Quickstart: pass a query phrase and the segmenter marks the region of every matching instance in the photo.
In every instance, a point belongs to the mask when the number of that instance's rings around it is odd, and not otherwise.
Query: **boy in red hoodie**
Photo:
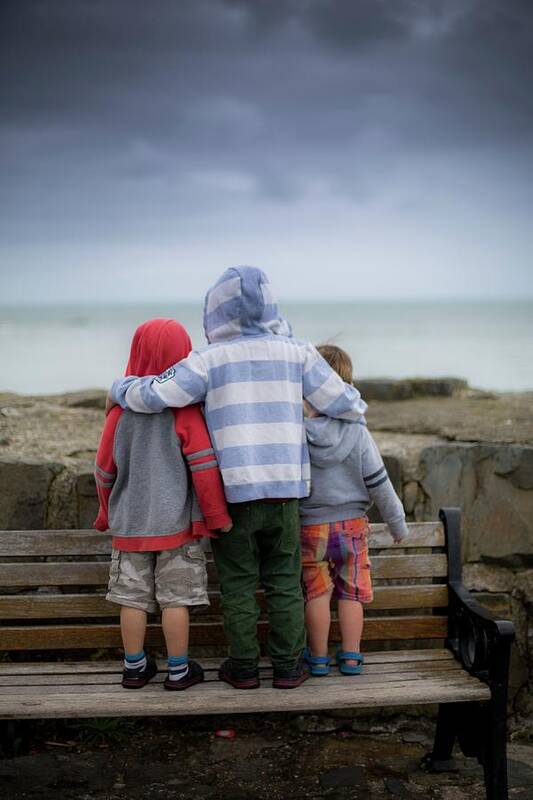
[[[203,680],[203,670],[197,663],[188,659],[189,606],[208,604],[205,557],[199,540],[218,528],[227,532],[231,527],[218,466],[200,407],[195,405],[180,409],[169,409],[158,415],[142,415],[116,407],[107,416],[96,458],[95,476],[100,506],[95,528],[113,533],[113,550],[107,599],[121,606],[121,630],[125,654],[122,684],[124,688],[141,688],[157,673],[156,663],[145,656],[144,649],[147,614],[156,612],[158,604],[162,612],[162,625],[168,652],[168,674],[163,686],[169,690],[185,689]],[[134,334],[126,373],[140,376],[159,374],[188,355],[193,347],[186,330],[175,320],[157,319],[142,324]]]

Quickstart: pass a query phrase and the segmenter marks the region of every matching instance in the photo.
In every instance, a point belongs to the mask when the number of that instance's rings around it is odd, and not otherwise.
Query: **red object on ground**
[[[215,736],[221,738],[227,739],[231,739],[235,738],[237,732],[233,729],[227,729],[225,730],[216,730],[215,732]]]

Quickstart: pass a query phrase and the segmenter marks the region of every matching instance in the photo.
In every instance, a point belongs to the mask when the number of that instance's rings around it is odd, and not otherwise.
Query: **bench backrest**
[[[0,651],[82,650],[121,647],[117,606],[104,600],[109,566],[110,536],[90,530],[0,531]],[[374,601],[366,610],[364,636],[366,650],[387,647],[421,647],[423,642],[440,644],[447,633],[448,564],[443,527],[440,522],[409,523],[410,536],[401,546],[393,544],[384,524],[372,524],[370,540]],[[214,565],[208,553],[208,565],[211,606],[192,615],[190,640],[192,653],[208,650],[211,656],[223,651],[225,640],[221,621],[220,598]],[[160,627],[155,616],[147,629],[147,645],[160,646],[163,641]],[[258,626],[261,642],[266,640],[267,624],[263,614]],[[332,641],[338,641],[338,627],[335,620],[332,625]],[[257,598],[264,613],[264,597],[259,589]]]

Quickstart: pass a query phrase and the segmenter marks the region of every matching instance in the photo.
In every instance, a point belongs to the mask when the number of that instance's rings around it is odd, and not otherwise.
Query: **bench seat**
[[[92,717],[162,715],[170,716],[268,712],[278,711],[293,712],[467,701],[485,701],[490,699],[490,688],[465,670],[447,649],[372,653],[367,656],[364,673],[354,677],[342,677],[334,670],[327,678],[312,678],[295,691],[282,691],[271,688],[271,670],[267,664],[261,665],[262,687],[258,690],[238,691],[217,680],[217,670],[220,660],[202,659],[207,674],[205,683],[183,692],[171,693],[163,690],[162,683],[166,674],[164,662],[160,662],[158,675],[143,690],[127,691],[120,686],[120,662],[89,662],[46,664],[0,664],[0,718]]]
[[[461,581],[460,510],[443,509],[439,521],[409,523],[410,535],[406,540],[394,545],[384,525],[372,524],[369,542],[375,601],[366,607],[362,647],[366,659],[362,675],[342,677],[335,668],[328,677],[312,678],[293,691],[279,691],[271,687],[271,668],[267,660],[261,663],[262,686],[259,690],[238,691],[217,680],[217,670],[226,650],[216,569],[211,557],[207,565],[210,606],[191,614],[190,654],[206,668],[206,683],[175,694],[162,689],[167,665],[160,661],[158,675],[143,690],[125,691],[120,684],[122,665],[118,607],[105,599],[110,553],[110,536],[93,531],[0,531],[0,649],[6,659],[0,663],[0,721],[11,737],[18,720],[52,718],[173,716],[277,712],[309,712],[431,704],[439,704],[434,746],[426,761],[429,769],[450,769],[453,744],[458,741],[464,754],[477,757],[484,767],[488,800],[507,800],[506,710],[510,647],[515,634],[511,621],[498,620],[476,602]],[[265,592],[258,586],[258,638],[264,648],[269,635]],[[150,616],[145,644],[161,653],[164,642],[158,616]],[[340,641],[339,622],[334,616],[329,637],[332,643]],[[98,660],[87,660],[91,650]]]

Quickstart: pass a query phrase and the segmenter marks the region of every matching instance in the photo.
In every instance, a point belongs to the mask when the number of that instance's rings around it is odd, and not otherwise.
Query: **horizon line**
[[[384,303],[484,303],[513,302],[533,302],[533,294],[529,295],[479,296],[427,296],[409,297],[379,296],[373,295],[344,298],[334,297],[310,298],[290,298],[278,299],[278,305],[315,305],[334,304],[343,305],[369,302]],[[16,300],[0,302],[0,309],[21,308],[44,308],[93,307],[98,306],[105,308],[160,305],[165,306],[183,305],[194,306],[203,304],[204,298],[189,298],[169,300],[168,298],[117,300],[84,300],[20,301]]]

